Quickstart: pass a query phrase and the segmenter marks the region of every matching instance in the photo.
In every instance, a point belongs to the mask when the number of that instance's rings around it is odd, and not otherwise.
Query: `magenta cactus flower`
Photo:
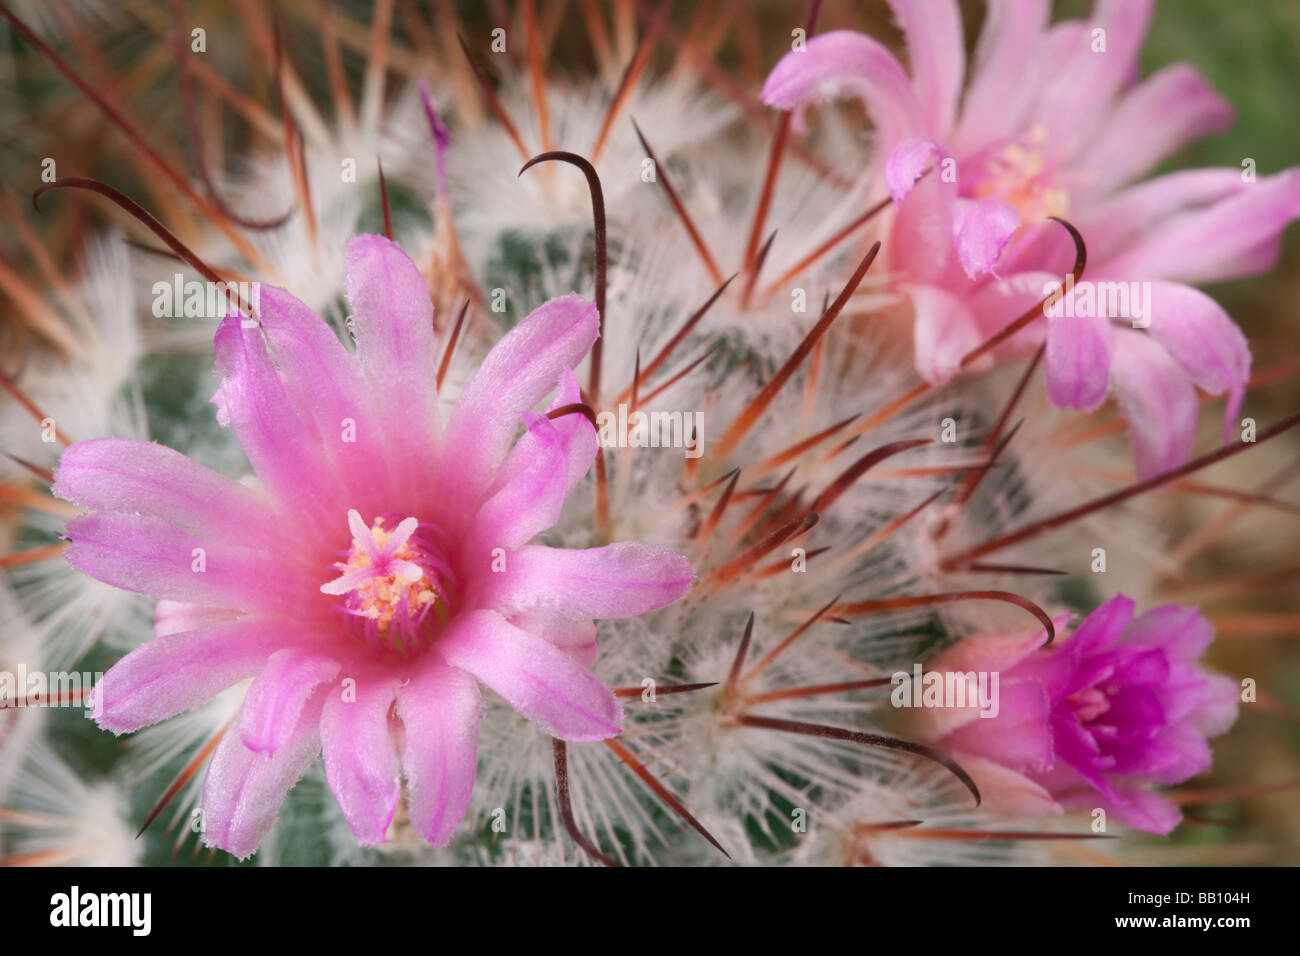
[[[1174,64],[1137,83],[1137,56],[1152,14],[1149,0],[1100,0],[1091,19],[1050,24],[1048,0],[992,1],[972,70],[967,78],[960,12],[952,0],[890,0],[908,43],[910,74],[880,42],[852,31],[827,32],[782,58],[765,81],[763,100],[801,115],[812,102],[849,93],[860,95],[875,124],[879,174],[895,205],[885,253],[914,310],[914,361],[919,374],[935,385],[950,379],[968,353],[1062,283],[1074,255],[1067,234],[1046,218],[1065,217],[1079,229],[1088,246],[1087,295],[1071,295],[984,359],[1013,356],[1044,343],[1048,395],[1057,406],[1094,411],[1110,394],[1130,424],[1138,473],[1145,477],[1179,465],[1190,457],[1199,412],[1196,388],[1227,396],[1224,436],[1235,424],[1252,362],[1245,337],[1219,304],[1191,286],[1262,272],[1276,263],[1282,230],[1300,215],[1300,169],[1256,179],[1253,167],[1182,171],[1141,181],[1160,161],[1191,141],[1230,126],[1234,112],[1192,65]]]
[[[100,726],[120,735],[186,711],[241,680],[252,678],[239,716],[214,753],[204,784],[205,841],[242,857],[254,851],[298,777],[322,751],[326,777],[347,822],[362,845],[382,842],[399,802],[403,775],[411,823],[434,845],[446,844],[466,811],[476,773],[481,681],[546,733],[571,742],[597,740],[619,733],[623,714],[615,695],[588,671],[596,655],[594,619],[636,616],[676,601],[689,589],[693,569],[679,554],[633,542],[569,551],[532,542],[557,520],[567,494],[587,473],[598,447],[594,428],[583,414],[537,415],[530,411],[552,392],[551,411],[582,402],[573,371],[599,335],[596,307],[574,295],[549,301],[504,336],[483,362],[444,425],[439,419],[435,381],[436,344],[429,292],[414,264],[395,244],[379,236],[359,236],[347,248],[355,358],[319,316],[282,289],[262,289],[257,322],[229,315],[216,333],[220,413],[233,429],[258,477],[257,488],[232,481],[163,446],[111,439],[78,443],[65,451],[56,473],[55,493],[91,512],[68,522],[69,562],[100,581],[160,598],[156,637],[112,667],[96,690]]]
[[[1134,618],[1134,602],[1121,594],[1095,609],[1061,645],[1040,650],[1043,633],[970,637],[939,656],[928,668],[941,673],[999,672],[1000,698],[996,716],[982,719],[972,707],[928,711],[929,729],[939,746],[958,756],[992,804],[1017,813],[1101,807],[1122,823],[1151,833],[1168,834],[1181,819],[1176,807],[1151,787],[1180,783],[1210,768],[1212,755],[1206,739],[1227,731],[1237,716],[1238,687],[1229,678],[1204,672],[1196,664],[1213,637],[1212,626],[1196,608],[1165,605]]]

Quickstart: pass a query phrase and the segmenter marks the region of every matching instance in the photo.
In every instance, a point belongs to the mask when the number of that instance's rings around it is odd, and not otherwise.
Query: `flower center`
[[[1101,690],[1095,687],[1090,687],[1077,692],[1067,699],[1069,704],[1081,723],[1088,723],[1110,709],[1110,701],[1106,694]]]
[[[443,543],[437,529],[412,517],[401,518],[396,514],[381,515],[368,527],[356,510],[350,510],[347,517],[353,540],[344,560],[332,565],[341,574],[320,587],[321,592],[341,597],[339,609],[345,614],[350,628],[374,648],[392,650],[404,657],[429,645],[450,619],[455,599],[455,579],[444,556]]]
[[[1031,225],[1051,216],[1064,217],[1069,213],[1070,199],[1068,190],[1061,186],[1044,152],[1047,139],[1046,130],[1040,125],[1019,141],[1008,143],[995,151],[982,163],[980,175],[972,192],[976,199],[1000,199],[1016,207],[1021,216],[1022,224]]]

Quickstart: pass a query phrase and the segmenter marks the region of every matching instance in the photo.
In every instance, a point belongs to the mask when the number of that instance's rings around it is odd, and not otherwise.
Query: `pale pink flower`
[[[1075,254],[1066,232],[1045,217],[1065,217],[1079,229],[1089,249],[1086,279],[1099,290],[1087,315],[1042,317],[995,351],[1000,358],[1034,349],[1044,342],[1048,395],[1056,405],[1094,411],[1110,393],[1130,422],[1138,470],[1143,477],[1174,467],[1189,458],[1198,416],[1197,386],[1212,394],[1228,393],[1225,438],[1240,408],[1251,363],[1246,338],[1215,300],[1189,286],[1263,272],[1277,261],[1281,231],[1300,214],[1300,169],[1256,179],[1239,168],[1187,170],[1141,181],[1159,162],[1186,144],[1230,125],[1234,112],[1192,65],[1174,64],[1137,83],[1137,56],[1152,14],[1150,0],[1100,0],[1090,20],[1050,23],[1048,0],[993,0],[968,77],[959,7],[950,0],[889,0],[907,39],[910,74],[881,43],[849,30],[824,33],[781,59],[764,83],[764,102],[800,114],[814,101],[852,93],[861,96],[876,128],[876,168],[896,205],[884,252],[915,309],[914,342],[916,368],[931,384],[946,382],[971,350],[1041,299],[1049,283],[1061,284]],[[1149,315],[1134,316],[1103,283],[1150,283]]]
[[[75,567],[109,584],[159,597],[156,637],[111,668],[97,690],[101,726],[122,734],[192,709],[238,681],[252,678],[241,712],[213,755],[204,787],[205,841],[245,857],[272,826],[286,792],[322,751],[327,782],[360,843],[382,842],[398,804],[404,775],[410,821],[432,844],[445,844],[464,815],[476,774],[481,681],[547,734],[570,741],[602,740],[619,732],[624,714],[614,694],[588,671],[596,656],[594,619],[637,616],[679,599],[691,586],[691,565],[673,552],[634,543],[565,551],[532,542],[558,519],[566,495],[586,474],[597,450],[596,433],[584,414],[538,415],[530,411],[552,391],[552,411],[582,401],[573,371],[599,334],[595,307],[575,295],[549,301],[503,337],[483,362],[444,425],[439,419],[434,381],[437,350],[429,292],[413,263],[395,244],[378,236],[359,236],[347,246],[348,288],[356,346],[354,358],[320,317],[282,289],[262,289],[257,324],[230,315],[215,336],[221,410],[244,448],[261,487],[245,487],[155,443],[111,439],[81,442],[63,453],[54,492],[92,512],[68,523],[68,558]]]

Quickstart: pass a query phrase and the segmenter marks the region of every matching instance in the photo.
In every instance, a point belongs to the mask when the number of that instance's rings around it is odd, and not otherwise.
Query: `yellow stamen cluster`
[[[1023,224],[1030,225],[1041,221],[1050,216],[1067,217],[1070,206],[1069,191],[1052,181],[1043,149],[1047,139],[1047,131],[1039,124],[1022,142],[1008,144],[998,151],[989,162],[987,168],[989,176],[973,190],[976,199],[996,198],[1012,204],[1020,213]]]
[[[417,581],[413,582],[394,574],[371,578],[354,588],[357,600],[354,610],[374,621],[381,634],[388,632],[399,604],[405,594],[409,613],[416,618],[426,606],[441,601],[441,595],[426,573]],[[338,568],[345,573],[363,569],[372,565],[370,557],[360,543],[354,539],[348,562]],[[381,518],[376,520],[372,532],[376,545],[382,548],[391,536],[391,532],[383,530]],[[396,559],[417,563],[417,553],[407,544],[396,553]],[[434,612],[442,619],[444,612],[435,606]]]

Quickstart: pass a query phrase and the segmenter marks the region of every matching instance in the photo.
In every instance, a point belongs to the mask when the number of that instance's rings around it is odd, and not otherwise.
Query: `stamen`
[[[390,649],[404,656],[429,645],[451,617],[456,592],[455,578],[442,553],[441,541],[435,529],[410,516],[397,522],[395,515],[382,515],[369,527],[356,510],[348,511],[348,521],[353,540],[346,560],[333,565],[341,574],[319,587],[322,593],[342,598],[340,607],[353,631],[375,649]]]

